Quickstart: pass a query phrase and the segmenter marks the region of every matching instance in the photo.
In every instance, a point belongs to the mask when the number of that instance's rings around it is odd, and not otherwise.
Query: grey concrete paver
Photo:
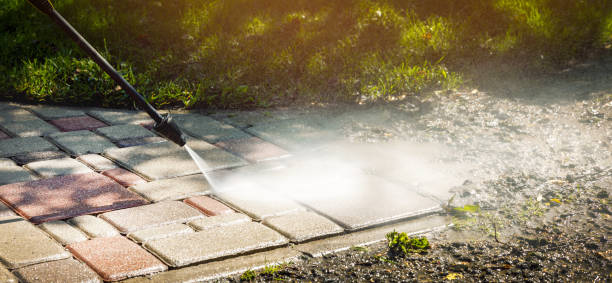
[[[112,149],[105,151],[105,155],[115,161],[127,168],[150,180],[156,180],[196,174],[201,172],[200,170],[184,148],[180,147],[173,143],[167,142],[117,149]],[[205,170],[213,170],[239,166],[248,164],[243,160],[208,143],[198,140],[192,139],[187,141],[187,145],[199,155],[206,163],[204,166]]]
[[[144,112],[137,111],[115,110],[92,110],[87,113],[101,120],[111,125],[128,124],[137,124],[148,123],[153,120]]]
[[[251,251],[283,245],[288,243],[288,240],[276,232],[258,223],[252,222],[248,222],[241,224],[221,227],[218,229],[201,231],[189,234],[149,241],[144,246],[168,264],[176,267],[227,256],[240,254]]]
[[[10,184],[12,183],[23,182],[37,179],[31,173],[19,166],[15,165],[13,166],[0,167],[0,185]]]
[[[209,117],[196,114],[186,114],[184,115],[175,115],[173,118],[179,126],[179,127],[190,135],[204,140],[211,143],[215,143],[224,140],[240,138],[248,138],[250,135],[230,125],[219,122]]]
[[[42,120],[37,118],[37,119],[22,121],[12,121],[14,122],[0,124],[0,127],[8,133],[14,136],[23,137],[44,136],[61,131],[59,129],[52,125]]]
[[[102,171],[117,168],[118,166],[110,160],[100,155],[96,154],[85,154],[87,155],[82,155],[78,157],[77,158],[78,161],[82,162],[87,165],[91,168],[97,171]]]
[[[12,122],[23,121],[40,120],[37,116],[30,112],[24,109],[14,106],[10,106],[0,111],[0,124],[8,124]]]
[[[99,134],[108,138],[111,140],[115,141],[134,138],[155,137],[153,136],[157,136],[152,132],[139,125],[127,124],[122,125],[118,125],[100,128],[96,129]]]
[[[63,149],[73,155],[81,155],[91,153],[101,153],[108,149],[116,148],[116,146],[110,141],[105,138],[87,130],[81,130],[83,131],[78,131],[58,133],[50,135],[50,138]]]
[[[91,215],[82,215],[70,219],[68,222],[77,227],[84,232],[90,237],[94,238],[103,237],[109,237],[118,236],[119,232],[110,224],[102,219]]]
[[[87,283],[102,282],[102,279],[92,270],[84,264],[71,258],[62,260],[47,262],[21,268],[14,271],[14,272],[23,282],[34,283],[66,283],[70,282],[79,283]]]
[[[82,174],[92,172],[94,171],[82,163],[81,163],[71,158],[68,157],[64,158],[58,159],[39,161],[33,162],[24,166],[29,169],[43,177],[48,178],[48,177],[68,175],[75,174]]]
[[[0,157],[9,157],[30,152],[47,151],[57,150],[57,147],[48,141],[43,138],[39,137],[27,137],[23,138],[15,138],[0,140]]]
[[[31,152],[14,156],[12,159],[16,161],[20,165],[24,165],[33,162],[46,160],[63,158],[68,156],[67,154],[61,151],[42,151],[40,152]]]
[[[331,221],[315,213],[307,211],[308,212],[299,212],[294,214],[290,214],[266,218],[262,223],[280,232],[294,242],[300,242],[329,235],[337,234],[343,232],[343,229],[339,226]]]
[[[64,250],[62,246],[33,225],[21,218],[2,218],[0,221],[0,261],[12,269],[43,262],[62,259],[70,257],[70,253]]]
[[[152,240],[170,237],[183,234],[193,233],[195,231],[188,226],[184,224],[172,224],[141,230],[136,231],[128,234],[127,237],[139,243],[143,243]]]
[[[32,106],[28,107],[31,111],[35,113],[39,116],[46,120],[49,120],[61,118],[81,116],[85,115],[85,112],[79,109],[73,108],[63,107],[59,107],[44,105],[45,106]]]
[[[251,221],[251,218],[246,215],[239,213],[232,213],[228,214],[220,215],[215,216],[207,217],[195,220],[188,223],[188,225],[199,231],[206,230],[214,229],[219,227],[239,224]]]
[[[264,219],[267,217],[291,213],[304,210],[306,209],[297,203],[287,198],[283,197],[278,194],[264,190],[250,188],[216,193],[216,196],[221,200],[233,207],[244,212],[255,219],[259,220]]]
[[[158,202],[168,200],[178,200],[193,196],[208,194],[210,191],[210,186],[202,174],[155,181],[143,184],[139,184],[131,187],[129,189],[141,195],[152,202]]]
[[[63,245],[84,241],[88,239],[88,238],[82,231],[67,223],[63,221],[53,221],[49,222],[43,223],[37,226],[46,232],[57,241]]]
[[[302,254],[290,248],[278,248],[273,250],[217,261],[187,267],[164,272],[150,276],[129,279],[123,282],[126,283],[167,282],[203,282],[209,280],[213,280],[241,273],[250,270],[255,270],[263,268],[266,266],[298,261]]]
[[[316,120],[309,118],[292,119],[276,121],[259,125],[246,129],[246,131],[258,137],[292,151],[299,151],[312,148],[327,143],[331,142],[340,138],[340,136],[332,131],[328,131]]]
[[[116,227],[121,233],[129,233],[139,230],[177,223],[185,223],[205,216],[196,209],[184,203],[177,201],[167,201],[157,203],[103,213],[99,217],[107,221]]]
[[[17,283],[19,282],[17,278],[7,269],[1,265],[0,266],[0,282],[7,283]]]

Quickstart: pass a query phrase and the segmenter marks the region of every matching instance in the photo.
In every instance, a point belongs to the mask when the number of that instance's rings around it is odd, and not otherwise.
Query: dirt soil
[[[455,195],[447,204],[447,213],[452,215],[453,226],[447,230],[426,235],[433,247],[427,252],[400,256],[389,255],[386,242],[366,247],[356,247],[347,251],[284,265],[270,272],[255,271],[254,281],[372,282],[390,281],[427,282],[455,281],[466,282],[612,282],[611,216],[612,168],[612,57],[608,56],[547,75],[522,75],[518,72],[484,76],[473,82],[477,89],[432,94],[424,99],[412,99],[393,104],[370,106],[378,112],[390,113],[383,123],[358,123],[346,129],[346,135],[358,142],[386,142],[390,137],[424,143],[437,142],[454,150],[452,155],[439,157],[440,162],[472,165],[464,174],[463,184],[452,189]],[[239,274],[222,281],[241,281]]]

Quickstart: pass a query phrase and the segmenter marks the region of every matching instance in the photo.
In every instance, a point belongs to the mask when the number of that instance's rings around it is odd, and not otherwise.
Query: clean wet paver
[[[241,254],[247,252],[288,244],[288,240],[278,233],[256,222],[246,222],[241,224],[226,226],[213,230],[208,230],[150,241],[145,244],[145,248],[154,253],[169,265],[177,267],[222,257]]]
[[[37,223],[63,219],[86,214],[96,213],[146,204],[148,202],[136,194],[131,192],[109,178],[96,173],[85,173],[87,174],[70,175],[0,186],[0,199],[16,209],[22,215],[32,222]]]
[[[280,215],[305,210],[305,208],[297,203],[276,193],[263,190],[255,189],[251,188],[251,189],[228,191],[215,194],[219,199],[244,212],[255,219],[259,220],[264,219],[267,217]]]
[[[102,171],[117,168],[117,165],[110,160],[100,155],[96,154],[85,154],[87,155],[82,155],[78,157],[77,158],[78,161],[82,162],[87,165],[91,168],[97,171]]]
[[[14,160],[20,165],[24,165],[32,162],[39,161],[55,159],[63,158],[69,156],[65,153],[60,151],[44,151],[40,152],[33,152],[17,155],[11,158]]]
[[[92,117],[88,116],[80,116],[76,117],[62,118],[49,121],[50,123],[54,125],[62,131],[64,132],[84,130],[93,130],[102,127],[106,127],[106,124]]]
[[[123,233],[127,233],[143,229],[156,227],[169,224],[178,223],[185,223],[205,216],[194,208],[181,202],[175,201],[167,201],[136,207],[108,212],[99,216],[113,225]]]
[[[0,167],[0,185],[2,185],[20,182],[28,181],[37,179],[36,177],[22,167],[15,165],[9,166]]]
[[[102,219],[92,215],[83,215],[70,219],[68,222],[77,227],[82,231],[92,238],[110,237],[117,236],[121,233],[112,226],[112,225]]]
[[[61,131],[52,125],[46,122],[41,119],[35,118],[37,119],[22,121],[22,120],[6,123],[2,123],[1,126],[6,132],[14,136],[21,137],[44,136]]]
[[[65,250],[62,246],[32,224],[20,218],[15,217],[13,218],[0,218],[0,262],[4,263],[8,268],[12,269],[43,262],[62,259],[70,257],[70,253]]]
[[[129,171],[122,168],[116,168],[103,171],[102,174],[114,180],[120,184],[125,187],[131,186],[139,184],[146,183],[146,181],[139,176]]]
[[[67,157],[63,158],[50,160],[38,161],[27,164],[25,167],[43,177],[46,178],[57,176],[69,175],[76,174],[81,174],[93,172],[90,168],[74,159]]]
[[[143,243],[152,240],[170,237],[183,234],[193,233],[194,231],[192,228],[184,224],[174,223],[176,224],[172,224],[141,230],[139,230],[128,234],[127,237],[139,243]]]
[[[306,211],[296,213],[266,218],[262,223],[280,232],[294,242],[301,242],[315,238],[336,234],[343,232],[343,229],[339,226],[331,221],[313,212]]]
[[[101,276],[106,281],[117,281],[126,278],[154,273],[166,270],[167,266],[165,265],[152,255],[147,252],[135,243],[122,236],[115,236],[117,237],[99,238],[73,244],[67,246],[70,251],[78,258],[84,262]]]
[[[65,283],[69,282],[82,283],[87,283],[102,282],[102,279],[92,270],[84,264],[71,258],[62,260],[47,262],[21,268],[14,271],[14,272],[23,282],[34,283]]]
[[[286,157],[290,155],[287,151],[273,144],[256,137],[248,137],[250,138],[232,139],[216,143],[215,145],[225,149],[251,162],[258,162]]]
[[[104,155],[115,161],[127,168],[150,180],[166,179],[176,177],[196,174],[201,172],[196,164],[184,148],[180,147],[173,143],[167,142],[162,143],[107,150]],[[246,165],[245,161],[231,154],[208,143],[191,139],[186,144],[199,155],[207,164],[203,164],[206,171]]]
[[[56,150],[57,152],[57,147],[45,139],[41,137],[27,137],[23,138],[15,138],[0,140],[0,157],[9,157],[17,155],[22,154],[33,152],[48,151]]]
[[[173,116],[173,118],[182,130],[183,130],[190,135],[204,140],[208,142],[213,143],[229,139],[244,138],[250,137],[250,135],[230,125],[219,122],[209,117],[196,114],[187,114],[183,115],[179,115]]]
[[[226,214],[235,212],[235,211],[222,203],[214,199],[207,196],[198,196],[196,197],[192,197],[185,200],[184,202],[198,209],[208,216],[212,216]]]
[[[198,231],[214,229],[220,227],[239,224],[251,221],[251,218],[246,215],[239,213],[230,213],[228,214],[219,215],[198,219],[190,222],[187,224]]]
[[[40,224],[38,227],[46,232],[57,241],[63,245],[65,245],[83,241],[87,240],[88,238],[82,231],[69,224],[64,221],[57,220],[59,221],[53,221]]]
[[[118,125],[100,128],[97,129],[96,132],[114,141],[129,139],[149,137],[155,137],[156,135],[150,131],[139,125],[127,124],[123,125]]]
[[[90,131],[82,130],[83,131],[66,132],[58,133],[50,135],[50,138],[63,149],[73,155],[80,155],[92,153],[101,153],[108,149],[116,148],[116,146],[109,140]]]
[[[136,192],[152,202],[158,202],[168,200],[177,200],[186,198],[192,196],[204,195],[210,193],[210,186],[205,178],[201,173],[194,175],[155,181],[143,184],[139,184],[129,188],[135,192]]]

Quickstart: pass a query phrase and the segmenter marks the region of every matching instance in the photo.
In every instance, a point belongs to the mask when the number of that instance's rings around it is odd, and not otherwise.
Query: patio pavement
[[[399,170],[386,174],[375,174],[346,164],[351,163],[377,163],[366,159],[335,164],[337,159],[322,159],[346,142],[340,130],[351,118],[351,113],[340,113],[280,110],[276,111],[223,112],[206,115],[195,113],[172,113],[188,137],[188,145],[206,161],[207,180],[185,150],[158,137],[151,129],[151,120],[141,112],[120,110],[21,105],[0,101],[0,249],[0,282],[93,282],[110,281],[141,282],[190,282],[212,279],[281,262],[294,261],[384,240],[385,234],[393,230],[416,234],[447,227],[450,221],[443,213],[442,205],[448,196],[447,190],[428,192],[397,180],[403,173]]]

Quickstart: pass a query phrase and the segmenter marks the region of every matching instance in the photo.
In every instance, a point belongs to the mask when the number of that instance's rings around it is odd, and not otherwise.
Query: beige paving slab
[[[63,158],[57,159],[32,162],[25,165],[25,167],[45,178],[68,175],[77,174],[81,174],[93,172],[94,171],[82,163],[74,159],[67,157]]]
[[[43,262],[67,258],[72,255],[67,251],[58,243],[36,227],[30,223],[20,218],[12,217],[14,218],[4,218],[0,219],[0,261],[8,267],[12,269]]]
[[[84,232],[90,237],[94,238],[103,237],[111,237],[116,236],[120,234],[112,225],[100,218],[90,215],[84,215],[76,217],[70,219],[69,223],[75,226]]]
[[[201,282],[225,277],[244,272],[248,270],[257,270],[272,265],[290,262],[297,262],[302,254],[290,248],[278,248],[273,250],[261,252],[244,256],[187,267],[156,274],[152,276],[133,278],[122,282],[125,283],[163,282],[171,283],[180,282]]]
[[[188,223],[188,225],[199,231],[213,229],[219,227],[231,225],[239,224],[251,221],[251,218],[246,215],[239,213],[232,213],[228,214],[220,215],[215,216],[207,217],[195,220]]]
[[[7,269],[1,265],[0,266],[0,282],[7,283],[17,283],[19,282],[17,278]]]
[[[0,185],[29,181],[37,179],[37,178],[28,171],[21,167],[16,165],[10,166],[0,167]]]
[[[361,246],[376,243],[385,240],[386,234],[393,231],[404,232],[410,235],[420,234],[434,230],[443,229],[447,227],[450,223],[450,218],[445,216],[439,216],[435,215],[433,216],[423,217],[388,225],[382,226],[375,228],[323,239],[300,244],[294,246],[295,249],[315,257],[348,249],[354,246]]]
[[[49,151],[57,150],[57,147],[45,139],[41,137],[27,137],[23,138],[12,138],[8,139],[0,140],[0,157],[9,157],[30,152]]]
[[[1,201],[0,202],[0,218],[15,216],[17,215],[6,205]]]
[[[100,155],[96,154],[85,154],[87,155],[82,155],[78,157],[77,158],[78,161],[82,162],[91,168],[97,171],[102,171],[117,168],[118,166],[110,160]]]
[[[23,282],[34,283],[87,283],[102,282],[102,279],[92,270],[84,264],[76,260],[70,258],[67,259],[42,263],[21,268],[14,271],[14,272]]]
[[[278,233],[269,228],[254,222],[247,222],[242,224],[226,226],[212,230],[208,230],[161,239],[149,241],[144,246],[168,264],[175,267],[182,266],[213,259],[282,245],[287,244],[288,240]]]
[[[265,219],[262,223],[280,232],[294,242],[300,242],[329,235],[337,234],[344,231],[341,227],[328,219],[313,212],[307,211],[300,212],[278,216],[273,216]]]
[[[106,150],[104,155],[117,162],[127,168],[150,180],[166,179],[175,177],[191,175],[201,173],[200,170],[184,148],[180,147],[173,143],[169,142],[165,142],[131,147]],[[204,160],[204,170],[209,171],[226,168],[241,166],[248,164],[244,160],[210,144],[200,140],[190,139],[186,144]]]
[[[18,165],[14,162],[14,161],[8,158],[0,158],[0,168],[6,167],[10,167]]]
[[[233,207],[244,212],[258,221],[267,217],[291,213],[305,210],[305,208],[297,203],[276,193],[252,188],[243,189],[216,193],[216,196],[221,200]]]
[[[184,224],[180,224],[171,224],[158,227],[141,230],[136,231],[128,234],[127,237],[139,243],[143,243],[152,240],[164,238],[184,234],[193,233],[194,231],[192,228]]]
[[[82,231],[67,223],[63,221],[53,221],[49,222],[43,223],[37,226],[46,232],[57,241],[63,245],[66,245],[87,240],[88,238]]]
[[[152,202],[157,202],[169,200],[176,200],[183,199],[188,197],[209,194],[210,192],[210,185],[201,173],[195,175],[187,176],[155,181],[143,184],[139,184],[131,187],[129,189],[139,194]]]
[[[176,223],[185,223],[205,216],[196,209],[184,203],[177,201],[167,201],[157,203],[108,212],[99,216],[113,225],[122,233],[128,233],[140,230]]]

